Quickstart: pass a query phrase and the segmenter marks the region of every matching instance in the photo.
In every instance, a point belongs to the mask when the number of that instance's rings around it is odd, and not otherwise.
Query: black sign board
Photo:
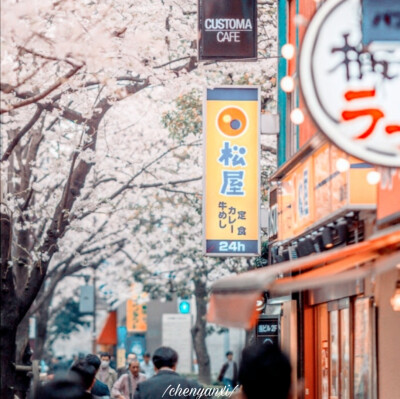
[[[262,344],[274,344],[279,345],[280,325],[280,318],[277,316],[269,316],[261,315],[257,323],[256,328],[256,342]]]
[[[256,0],[199,0],[198,4],[199,10],[198,15],[199,37],[199,61],[212,60],[257,60],[257,4]]]

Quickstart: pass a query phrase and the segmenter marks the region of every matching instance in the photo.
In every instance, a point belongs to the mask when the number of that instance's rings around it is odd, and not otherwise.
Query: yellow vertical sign
[[[130,299],[126,301],[126,326],[128,332],[147,332],[147,306],[144,304],[138,304],[133,300]]]
[[[259,233],[260,229],[259,218],[260,179],[259,175],[259,118],[260,112],[259,87],[223,87],[206,90],[203,112],[204,122],[204,176],[203,221],[204,251],[206,255],[222,256],[227,255],[255,255],[260,253]]]

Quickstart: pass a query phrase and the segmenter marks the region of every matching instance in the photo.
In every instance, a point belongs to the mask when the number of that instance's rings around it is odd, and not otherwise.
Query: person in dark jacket
[[[110,393],[109,389],[107,385],[96,378],[93,386],[91,390],[92,394],[102,398],[106,399],[110,398]],[[86,362],[94,367],[97,373],[100,367],[101,361],[99,357],[93,354],[88,354],[85,358]]]
[[[176,368],[178,359],[178,355],[176,351],[169,347],[161,347],[155,350],[152,359],[156,372],[154,376],[147,380],[138,384],[135,394],[134,399],[170,399],[182,398],[192,399],[199,398],[199,393],[203,387],[194,381],[190,381],[176,373]]]
[[[81,386],[84,390],[83,399],[100,399],[98,396],[94,395],[90,392],[95,382],[96,369],[91,365],[84,359],[77,361],[71,368],[69,372],[70,378],[76,378],[79,382]]]
[[[238,376],[242,389],[238,394],[237,399],[260,399],[260,393],[265,392],[266,397],[276,399],[288,399],[291,386],[291,365],[289,360],[277,345],[269,344],[254,344],[243,349]]]
[[[223,382],[223,383],[228,390],[233,390],[236,386],[237,382],[238,370],[237,364],[233,359],[233,355],[232,351],[228,351],[226,354],[227,360],[227,362],[223,364],[219,374],[218,381]]]

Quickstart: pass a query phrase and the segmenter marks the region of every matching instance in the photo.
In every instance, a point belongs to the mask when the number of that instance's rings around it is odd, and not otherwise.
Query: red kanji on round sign
[[[362,45],[361,25],[359,21],[361,13],[361,0],[328,0],[319,9],[310,23],[305,35],[300,55],[300,84],[308,110],[318,127],[336,145],[348,153],[369,163],[392,167],[400,167],[400,42],[387,43],[383,46],[375,43],[368,47]]]

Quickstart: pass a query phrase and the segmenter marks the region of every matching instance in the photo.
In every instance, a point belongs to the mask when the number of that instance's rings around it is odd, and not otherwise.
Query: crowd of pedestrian
[[[170,347],[160,347],[154,353],[152,359],[149,353],[145,353],[143,361],[139,362],[135,354],[129,354],[127,358],[127,364],[116,371],[110,365],[110,354],[101,352],[99,356],[90,354],[76,360],[65,374],[59,374],[39,388],[35,394],[33,399],[171,399],[177,397],[191,399],[207,397],[207,393],[199,396],[199,392],[205,392],[204,388],[199,384],[180,375],[176,371],[178,360],[178,353]],[[254,345],[244,348],[239,368],[233,360],[233,355],[230,351],[226,353],[227,361],[222,367],[219,377],[229,391],[234,390],[238,381],[241,385],[240,390],[235,393],[235,399],[253,399],[261,397],[275,399],[288,399],[291,379],[291,369],[290,362],[277,346],[269,345]]]

